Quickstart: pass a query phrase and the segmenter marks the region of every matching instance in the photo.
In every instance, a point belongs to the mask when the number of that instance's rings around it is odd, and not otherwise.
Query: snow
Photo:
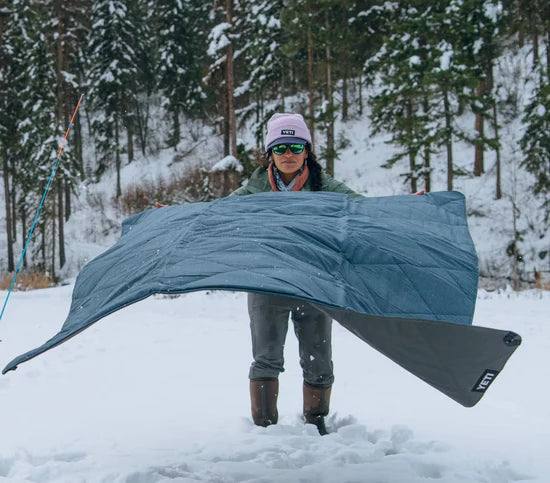
[[[232,155],[228,155],[213,165],[210,172],[221,171],[230,170],[230,169],[241,173],[244,169],[241,163]]]
[[[474,43],[473,50],[474,54],[478,54],[482,48],[483,46],[483,39],[479,38],[481,39],[477,39]]]
[[[441,52],[440,63],[440,70],[445,71],[449,70],[451,62],[453,57],[453,53],[452,46],[444,40],[436,47]]]
[[[225,32],[231,28],[231,24],[226,22],[222,22],[213,28],[209,36],[210,40],[210,44],[207,50],[208,56],[213,56],[219,51],[225,48],[230,42]]]
[[[286,371],[280,376],[279,425],[266,428],[254,427],[250,421],[247,372],[251,356],[245,293],[199,292],[174,298],[155,296],[107,317],[73,339],[0,378],[0,394],[2,398],[0,452],[0,482],[243,482],[360,482],[423,482],[431,479],[444,482],[550,482],[546,453],[550,432],[550,392],[546,383],[550,371],[544,362],[550,349],[550,293],[533,291],[518,293],[508,290],[496,292],[479,291],[475,324],[518,331],[525,340],[479,404],[473,408],[463,408],[400,368],[336,323],[332,332],[336,378],[328,424],[331,434],[323,437],[300,420],[302,379],[298,362],[296,337],[289,332],[285,349]],[[70,305],[71,286],[13,294],[2,324],[1,367],[15,356],[45,341],[57,331]]]

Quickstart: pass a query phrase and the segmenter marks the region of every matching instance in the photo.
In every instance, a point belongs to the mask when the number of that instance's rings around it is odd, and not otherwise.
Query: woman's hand
[[[158,208],[166,207],[167,205],[159,203],[160,202],[155,202],[155,207]]]

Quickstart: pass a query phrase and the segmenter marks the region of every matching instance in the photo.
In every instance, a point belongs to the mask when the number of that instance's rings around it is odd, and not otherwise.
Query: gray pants
[[[304,379],[309,385],[324,387],[330,387],[334,381],[331,344],[331,331],[332,319],[311,304],[290,298],[254,293],[248,293],[248,308],[250,319],[253,355],[254,361],[250,367],[249,379],[276,378],[284,371],[284,359],[283,352],[288,326],[289,315],[291,315],[294,326],[294,330],[299,342],[299,355]]]

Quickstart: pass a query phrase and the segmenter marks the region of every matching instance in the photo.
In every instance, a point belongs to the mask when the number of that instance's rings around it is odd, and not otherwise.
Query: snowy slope
[[[550,296],[549,292],[491,293],[480,291],[475,324],[510,329],[523,334],[524,342],[482,401],[471,410],[461,407],[379,354],[336,323],[334,327],[334,357],[336,373],[328,437],[320,437],[313,426],[304,426],[299,417],[301,406],[301,380],[295,337],[289,332],[286,349],[286,372],[281,375],[280,425],[267,428],[254,427],[250,421],[247,372],[251,357],[245,294],[224,292],[186,294],[177,298],[154,297],[115,313],[66,343],[0,378],[0,482],[256,482],[475,482],[550,481],[547,452],[550,435],[550,392],[547,387],[550,344]],[[14,356],[43,342],[57,331],[68,310],[72,286],[14,294],[1,327],[2,337],[0,363],[2,367]]]

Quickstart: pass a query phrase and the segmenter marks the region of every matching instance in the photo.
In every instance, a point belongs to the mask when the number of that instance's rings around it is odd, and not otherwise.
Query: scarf
[[[270,163],[268,167],[268,172],[270,184],[273,191],[300,191],[305,184],[309,175],[309,170],[306,161],[302,167],[292,181],[287,185],[284,182],[281,177],[279,172],[273,162]]]

